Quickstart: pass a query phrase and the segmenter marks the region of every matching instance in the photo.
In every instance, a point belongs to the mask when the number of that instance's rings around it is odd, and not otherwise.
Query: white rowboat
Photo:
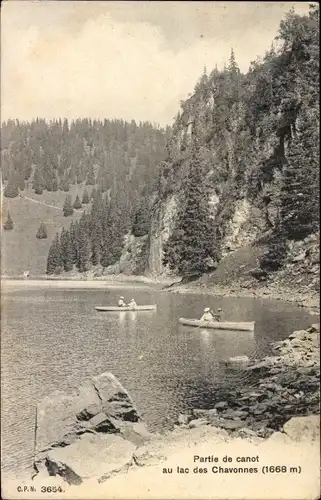
[[[143,311],[156,310],[157,306],[155,305],[138,305],[134,307],[128,306],[119,307],[117,306],[98,306],[94,308],[98,311],[102,311],[106,312],[115,311],[121,312],[126,311]]]
[[[225,330],[246,331],[254,331],[255,322],[242,322],[208,321],[203,321],[195,319],[179,318],[179,323],[189,326],[199,327],[220,330]]]

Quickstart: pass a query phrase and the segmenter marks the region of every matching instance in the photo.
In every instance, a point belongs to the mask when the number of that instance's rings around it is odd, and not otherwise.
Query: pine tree
[[[82,217],[79,222],[77,233],[77,261],[76,265],[79,271],[79,272],[83,272],[88,271],[89,267],[91,248],[90,241],[88,233],[88,226],[86,218]]]
[[[40,195],[43,193],[44,185],[44,181],[43,176],[41,170],[41,168],[38,164],[35,169],[33,181],[33,188],[36,194]]]
[[[78,257],[77,238],[77,234],[79,223],[78,221],[74,222],[75,221],[72,221],[69,232],[70,253],[72,265],[76,265]]]
[[[75,209],[79,209],[83,207],[82,206],[78,193],[75,200],[75,201],[73,205],[74,210]]]
[[[148,234],[150,226],[150,212],[148,202],[148,200],[144,197],[140,206],[136,212],[134,218],[132,228],[132,234],[136,237],[140,237]]]
[[[95,177],[93,167],[91,163],[90,163],[88,172],[87,176],[86,185],[90,185],[94,186],[95,184]]]
[[[71,271],[73,268],[73,261],[71,235],[69,231],[63,228],[61,233],[60,240],[60,244],[62,264],[65,272]]]
[[[318,230],[319,224],[319,196],[318,192],[319,178],[319,135],[317,129],[316,123],[314,123],[311,115],[301,116],[301,121],[296,135],[293,139],[288,152],[287,159],[283,174],[283,184],[281,190],[281,226],[288,238],[300,240],[304,238],[311,233]]]
[[[61,180],[59,185],[59,189],[65,192],[69,192],[70,188],[70,184],[68,174],[69,173],[65,172],[63,178]]]
[[[90,202],[90,201],[87,189],[85,188],[82,199],[82,204],[89,204]]]
[[[57,233],[50,247],[47,260],[47,274],[59,274],[62,270],[63,269],[62,265],[62,261],[60,251],[61,253],[60,245],[60,241],[59,234]]]
[[[42,222],[41,222],[36,234],[36,237],[39,239],[46,239],[47,237],[47,230],[45,224]]]
[[[287,255],[288,247],[286,241],[285,235],[277,231],[276,230],[270,239],[267,246],[267,250],[261,258],[259,264],[261,269],[274,272],[283,266]]]
[[[11,217],[10,212],[8,212],[7,219],[3,227],[5,231],[6,230],[12,230],[14,226],[13,227],[13,222]]]
[[[181,275],[192,275],[207,272],[214,257],[214,230],[213,223],[209,217],[208,195],[207,188],[204,184],[204,175],[198,157],[198,151],[193,149],[189,172],[185,180],[184,187],[185,199],[179,211],[174,231],[167,242],[164,249],[164,264],[168,264],[171,270],[176,270]]]
[[[69,195],[67,195],[65,199],[64,205],[63,208],[63,213],[65,217],[71,216],[73,214],[73,210],[71,196]]]

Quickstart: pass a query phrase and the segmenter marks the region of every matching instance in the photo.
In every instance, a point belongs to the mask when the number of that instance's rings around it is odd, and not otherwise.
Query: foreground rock
[[[34,466],[37,473],[62,476],[69,484],[80,484],[84,479],[93,478],[100,480],[107,477],[113,473],[129,466],[133,458],[134,450],[149,439],[149,433],[140,418],[128,393],[111,373],[104,373],[85,382],[76,393],[69,395],[59,392],[45,398],[37,407],[36,435]]]

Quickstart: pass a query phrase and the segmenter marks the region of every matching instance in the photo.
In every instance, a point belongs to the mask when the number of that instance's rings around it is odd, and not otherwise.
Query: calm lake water
[[[171,426],[179,414],[193,407],[207,407],[217,388],[226,385],[251,383],[243,373],[229,370],[221,362],[231,356],[244,355],[254,358],[270,353],[270,341],[283,338],[296,329],[303,328],[316,321],[316,316],[310,316],[308,312],[288,303],[255,299],[218,298],[201,295],[184,295],[158,291],[152,288],[127,286],[123,288],[113,286],[108,289],[34,288],[3,292],[3,307],[1,341],[2,396],[1,400],[2,434],[2,473],[19,476],[32,465],[34,439],[35,403],[53,391],[73,389],[89,376],[111,371],[130,393],[140,413],[146,420],[151,430],[161,430]],[[255,334],[236,332],[220,332],[182,326],[177,321],[179,317],[198,318],[206,306],[223,307],[224,319],[234,321],[256,321]],[[158,304],[157,312],[100,313],[94,310],[94,306],[115,304],[119,295],[123,295],[128,302],[133,295],[139,304]]]

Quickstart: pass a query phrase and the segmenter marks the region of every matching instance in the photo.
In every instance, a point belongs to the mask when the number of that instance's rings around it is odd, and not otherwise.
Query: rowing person
[[[118,304],[119,307],[126,307],[126,302],[125,304],[124,298],[122,295],[119,299]]]
[[[134,298],[132,298],[128,305],[130,307],[133,309],[137,306],[137,304]]]
[[[216,314],[214,311],[214,320],[217,321],[221,321],[221,319],[222,309],[220,308],[218,308]]]

